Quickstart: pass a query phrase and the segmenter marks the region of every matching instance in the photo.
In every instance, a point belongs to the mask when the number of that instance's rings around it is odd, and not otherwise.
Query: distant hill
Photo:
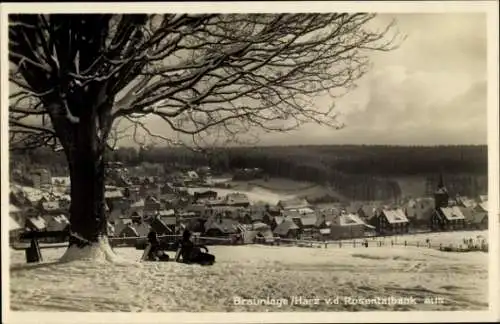
[[[153,148],[137,150],[130,148],[123,148],[107,153],[107,160],[122,162],[126,165],[136,165],[143,162],[162,163],[167,172],[180,167],[192,167],[209,165],[215,172],[226,173],[245,168],[260,168],[271,177],[286,178],[298,181],[312,182],[329,188],[339,195],[348,199],[366,200],[395,199],[402,196],[418,196],[428,194],[434,187],[440,173],[444,173],[448,188],[452,194],[458,193],[471,196],[487,193],[487,146],[390,146],[350,145],[321,145],[315,146],[232,147],[212,149],[204,153],[197,152],[184,148]],[[15,164],[16,158],[30,164],[30,159],[40,163],[45,163],[52,168],[60,169],[65,163],[60,154],[43,150],[25,155],[11,155],[11,161]]]

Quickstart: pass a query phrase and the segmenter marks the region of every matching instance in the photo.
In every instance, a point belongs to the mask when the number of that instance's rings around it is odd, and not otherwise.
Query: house
[[[332,222],[330,229],[330,238],[335,239],[347,239],[363,237],[365,230],[367,226],[365,222],[357,215],[352,213],[343,213],[343,214],[335,218]]]
[[[389,234],[396,234],[407,233],[409,230],[409,221],[402,209],[398,208],[396,209],[384,209],[376,216],[375,221],[375,227],[377,232],[384,235]]]
[[[147,214],[153,214],[158,211],[162,209],[160,201],[155,197],[153,196],[147,196],[145,200],[144,201],[144,213]]]
[[[54,186],[69,187],[70,185],[70,177],[53,177],[55,176],[51,177],[51,184]]]
[[[213,216],[208,218],[204,225],[205,233],[206,236],[210,236],[214,237],[221,236],[226,236],[238,233],[238,227],[240,224],[239,222],[233,219],[225,218],[220,217],[222,216]]]
[[[173,209],[163,209],[159,211],[157,215],[161,218],[166,217],[170,217],[175,216],[175,210]]]
[[[461,229],[465,228],[465,224],[466,220],[464,215],[461,210],[458,206],[452,206],[450,207],[441,207],[435,210],[434,214],[432,215],[431,226],[432,230],[448,230]]]
[[[277,223],[275,228],[273,229],[273,233],[279,236],[279,237],[288,238],[296,238],[298,237],[300,228],[297,225],[292,219],[286,217],[282,218],[281,222]],[[279,217],[275,217],[276,220]]]
[[[450,198],[447,190],[444,184],[443,177],[441,173],[439,181],[438,187],[434,194],[435,207],[431,217],[431,230],[446,230],[461,229],[465,227],[465,217],[461,210],[459,205],[452,205],[450,202]]]
[[[431,217],[435,209],[434,204],[434,200],[431,198],[417,198],[409,201],[404,207],[405,214],[409,220],[412,227],[419,228],[429,228],[431,221]]]
[[[39,205],[39,209],[42,214],[51,214],[49,215],[59,214],[63,212],[63,210],[60,205],[58,201],[42,201]]]
[[[283,210],[291,210],[303,208],[310,208],[311,206],[309,202],[305,199],[301,198],[293,198],[295,199],[280,200],[277,204],[278,207]]]
[[[262,242],[269,243],[274,242],[274,236],[272,231],[269,225],[259,222],[251,225],[248,229],[246,228],[241,232],[244,243],[249,243]]]
[[[314,211],[309,209],[310,210],[303,209],[301,213],[297,210],[289,210],[283,211],[283,215],[284,217],[292,219],[298,226],[301,230],[301,232],[302,232],[307,229],[311,229],[316,227],[317,220],[317,216],[315,212]]]
[[[39,216],[35,216],[27,217],[26,220],[25,227],[27,230],[36,231],[45,231],[47,226],[46,222],[44,218],[38,215]]]
[[[204,205],[208,207],[225,206],[227,205],[227,202],[225,197],[223,198],[218,197],[218,198],[212,200],[208,200],[204,201]]]
[[[125,197],[122,191],[116,188],[112,188],[114,189],[106,189],[104,194],[105,196],[105,200],[110,201],[116,200],[120,200]]]
[[[321,210],[317,216],[316,227],[320,229],[327,228],[329,229],[330,227],[337,219],[340,215],[340,213],[338,214],[335,213],[321,212]]]
[[[47,215],[43,216],[44,219],[46,223],[46,230],[49,231],[62,231],[68,229],[68,227],[70,223],[68,219],[64,214],[59,214],[61,215]]]
[[[251,204],[247,195],[242,193],[231,193],[227,195],[225,200],[226,204],[232,206],[247,207]]]
[[[195,202],[199,200],[210,200],[217,199],[218,194],[217,193],[217,192],[212,190],[208,190],[206,191],[198,192],[194,192],[194,200]]]
[[[31,178],[33,183],[33,187],[36,188],[40,188],[44,186],[50,186],[52,183],[51,176],[50,172],[46,169],[39,169],[32,172],[31,173]]]

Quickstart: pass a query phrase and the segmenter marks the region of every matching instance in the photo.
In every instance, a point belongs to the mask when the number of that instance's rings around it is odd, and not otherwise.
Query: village
[[[487,196],[471,197],[456,196],[450,197],[442,177],[432,197],[405,198],[397,202],[359,202],[310,203],[306,197],[299,196],[272,203],[261,200],[250,199],[247,193],[231,189],[231,179],[219,179],[212,177],[210,167],[203,167],[164,175],[161,168],[153,165],[148,168],[128,168],[117,162],[108,166],[105,196],[105,211],[108,216],[108,236],[117,238],[144,238],[152,229],[160,235],[176,235],[186,228],[199,236],[230,239],[233,244],[263,242],[271,245],[279,238],[321,241],[350,239],[418,233],[460,230],[480,230],[488,228]],[[69,177],[53,177],[47,169],[40,168],[27,174],[15,169],[10,188],[10,242],[17,241],[20,233],[26,231],[61,231],[69,229],[70,184]],[[241,179],[261,171],[257,169],[235,170]],[[16,182],[16,176],[22,176],[24,180],[22,186]],[[31,185],[26,185],[26,178],[31,179]]]

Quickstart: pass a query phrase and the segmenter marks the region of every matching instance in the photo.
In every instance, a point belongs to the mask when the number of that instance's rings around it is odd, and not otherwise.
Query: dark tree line
[[[446,173],[446,183],[450,193],[474,196],[487,192],[487,164],[486,147],[476,146],[408,147],[374,146],[311,146],[301,147],[220,148],[204,154],[183,148],[138,148],[124,147],[107,153],[109,161],[122,161],[125,165],[134,166],[144,162],[164,164],[165,170],[170,170],[208,165],[216,172],[233,172],[238,169],[251,168],[261,168],[269,177],[282,177],[302,181],[307,181],[329,186],[347,199],[368,200],[391,200],[400,197],[401,189],[397,182],[387,177],[420,175],[427,178],[430,195],[436,187],[439,172]],[[58,154],[45,150],[38,150],[29,155],[35,161],[48,161],[53,169],[63,160]]]

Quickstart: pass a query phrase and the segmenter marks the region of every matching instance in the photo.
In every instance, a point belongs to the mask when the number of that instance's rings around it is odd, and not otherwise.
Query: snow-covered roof
[[[440,208],[441,211],[446,218],[446,219],[450,220],[454,220],[465,219],[465,217],[462,212],[460,208],[458,206],[454,206],[452,207],[444,207]]]
[[[47,202],[43,202],[42,205],[43,209],[47,211],[54,211],[60,209],[60,206],[58,201],[45,201]]]
[[[169,225],[175,225],[176,223],[176,217],[168,216],[162,216],[164,217],[160,217],[160,219],[164,224]]]
[[[299,228],[292,219],[286,218],[274,229],[274,233],[278,234],[279,235],[286,235],[290,230],[294,230],[299,229]]]
[[[405,223],[409,222],[403,210],[399,209],[386,209],[382,211],[386,218],[389,223],[394,224],[401,223]]]
[[[290,209],[287,210],[296,211],[300,214],[310,214],[315,212],[312,208],[308,207],[302,207],[304,208]]]
[[[242,193],[231,193],[226,195],[226,202],[230,204],[243,203],[249,203],[249,199],[247,195]]]
[[[39,216],[35,217],[28,217],[26,221],[27,221],[28,225],[31,225],[37,230],[41,230],[45,229],[47,225],[45,220],[43,217]],[[30,227],[32,226],[28,226]]]
[[[51,177],[51,182],[54,186],[56,184],[69,185],[70,183],[70,177],[53,177],[55,176]]]
[[[69,224],[69,220],[68,219],[65,215],[61,214],[62,215],[58,215],[50,216],[50,219],[58,223],[63,224]]]
[[[130,205],[131,208],[135,208],[144,207],[145,203],[144,199],[141,199],[135,202]]]
[[[110,199],[123,198],[123,194],[120,190],[116,190],[117,189],[113,190],[106,190],[105,193],[105,197],[106,199]]]
[[[173,209],[170,209],[166,210],[160,210],[159,212],[159,216],[171,216],[175,215],[175,210]]]
[[[270,227],[270,226],[262,222],[256,222],[252,224],[251,223],[251,227],[255,230],[264,229],[269,229]]]
[[[309,202],[305,199],[295,198],[291,199],[280,200],[278,203],[284,209],[298,209],[308,207],[310,206]]]
[[[320,234],[325,235],[329,235],[331,232],[331,228],[322,228],[320,229],[319,230]]]
[[[341,226],[346,226],[363,225],[365,224],[358,215],[350,213],[346,214],[343,214],[339,216],[339,220],[338,224]]]
[[[307,213],[309,214],[304,214],[300,215],[300,220],[303,226],[312,226],[316,224],[317,220],[317,215],[314,213]]]
[[[210,218],[205,224],[205,230],[207,231],[210,229],[219,229],[221,232],[226,233],[235,233],[237,230],[239,223],[236,221],[231,219],[225,218],[220,219],[215,217]]]

